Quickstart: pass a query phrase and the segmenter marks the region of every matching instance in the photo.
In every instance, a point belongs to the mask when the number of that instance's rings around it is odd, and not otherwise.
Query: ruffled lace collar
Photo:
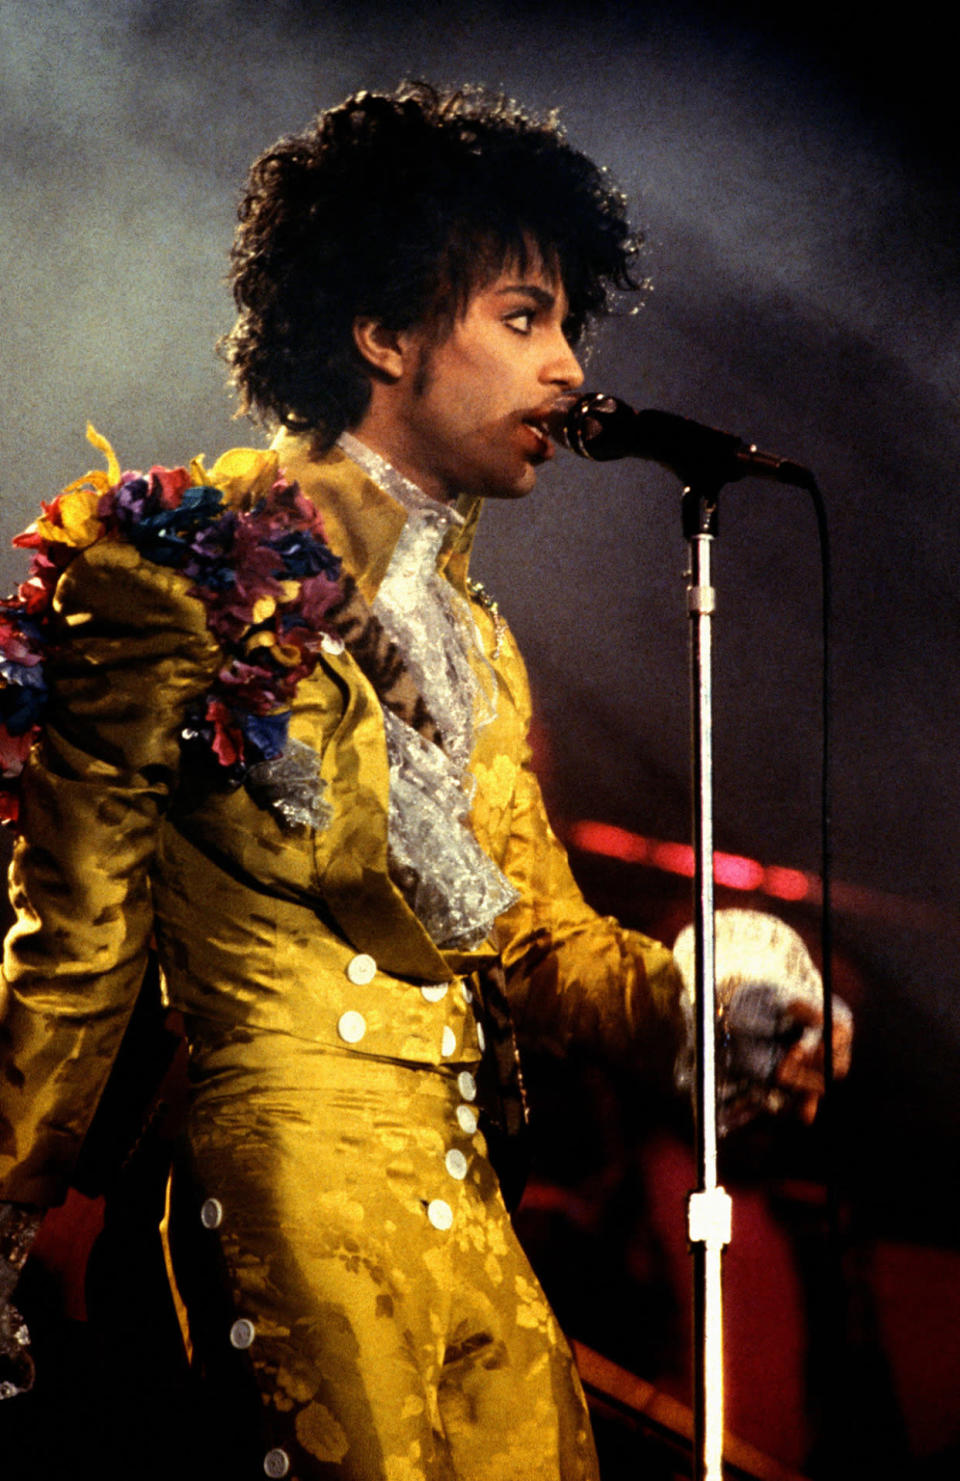
[[[453,508],[432,499],[356,438],[345,433],[338,446],[408,512],[371,609],[396,645],[442,735],[442,748],[427,742],[411,727],[384,710],[390,774],[388,840],[391,875],[438,946],[469,948],[484,941],[497,915],[517,898],[515,891],[481,849],[469,829],[468,814],[475,786],[468,764],[478,731],[497,716],[497,683],[469,603],[437,569],[450,532],[463,530],[466,520]]]

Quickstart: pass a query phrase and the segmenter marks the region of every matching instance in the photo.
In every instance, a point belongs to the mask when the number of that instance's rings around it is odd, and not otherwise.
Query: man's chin
[[[489,481],[484,490],[484,497],[503,500],[513,500],[525,497],[534,489],[537,479],[537,466],[527,461],[521,470],[511,477]]]

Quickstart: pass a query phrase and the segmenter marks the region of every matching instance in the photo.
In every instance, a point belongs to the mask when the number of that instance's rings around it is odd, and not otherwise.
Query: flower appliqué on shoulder
[[[122,472],[111,445],[89,426],[87,439],[107,456],[107,470],[94,470],[63,490],[12,544],[33,552],[29,576],[11,597],[0,602],[0,821],[16,824],[19,809],[18,784],[30,748],[42,732],[47,701],[43,662],[53,640],[52,603],[59,577],[79,552],[102,540],[126,540],[151,562],[178,570],[192,581],[191,593],[204,605],[208,627],[222,646],[226,660],[210,689],[189,715],[182,739],[187,752],[210,763],[215,778],[232,788],[244,783],[252,769],[280,758],[285,751],[292,701],[299,683],[317,667],[323,636],[335,631],[326,614],[341,600],[340,563],[327,546],[319,514],[297,486],[281,477],[275,453],[239,448],[227,453],[208,471],[198,458],[187,468],[152,467],[148,472]]]

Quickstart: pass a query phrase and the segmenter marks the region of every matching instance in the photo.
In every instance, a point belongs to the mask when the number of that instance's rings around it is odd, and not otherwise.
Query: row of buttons
[[[367,1024],[363,1015],[358,1010],[347,1010],[338,1018],[337,1031],[342,1041],[348,1044],[357,1044],[366,1036]],[[450,1058],[457,1051],[457,1038],[455,1032],[449,1025],[445,1025],[442,1030],[440,1051],[443,1058]],[[484,1047],[481,1026],[477,1024],[478,1041],[482,1052]]]
[[[361,952],[352,957],[346,966],[346,976],[351,983],[360,986],[368,985],[373,979],[378,969],[376,961],[369,953]],[[449,983],[445,982],[423,984],[420,989],[423,998],[428,1002],[434,1003],[444,1000],[449,990]],[[459,985],[464,1002],[468,1005],[473,1001],[473,992],[462,979]]]
[[[350,1009],[344,1012],[338,1020],[337,1031],[342,1041],[348,1044],[357,1044],[366,1036],[367,1024],[362,1012]],[[358,986],[369,985],[377,971],[377,965],[373,957],[366,953],[360,953],[352,957],[346,968],[346,976],[351,983]],[[423,984],[420,989],[423,999],[430,1003],[438,1003],[445,998],[449,990],[449,984],[445,983]],[[441,1056],[448,1059],[456,1052],[457,1044],[456,1034],[449,1025],[444,1025],[441,1038]],[[477,1021],[476,1028],[477,1039],[481,1054],[485,1048],[485,1037],[482,1025]],[[472,1001],[473,993],[462,981],[460,985],[464,1001],[468,1006]]]
[[[457,1087],[462,1100],[456,1111],[457,1124],[463,1134],[471,1137],[477,1132],[478,1118],[472,1103],[476,1098],[477,1088],[475,1077],[470,1071],[464,1070],[457,1075]],[[369,985],[378,970],[375,960],[368,953],[359,953],[347,964],[346,975],[355,986]],[[363,1015],[355,1010],[346,1010],[338,1020],[338,1033],[343,1041],[351,1044],[359,1042],[365,1035],[367,1026]],[[234,1348],[242,1351],[251,1348],[256,1336],[255,1324],[248,1318],[241,1317],[234,1321],[229,1332],[229,1341]],[[440,1198],[431,1200],[427,1206],[427,1217],[432,1227],[442,1232],[449,1230],[454,1222],[451,1204]],[[264,1457],[263,1470],[268,1477],[281,1478],[289,1474],[290,1458],[282,1448],[274,1448]],[[464,1181],[468,1171],[467,1157],[460,1148],[452,1147],[445,1153],[444,1164],[448,1175],[456,1181]],[[207,1198],[200,1211],[201,1222],[206,1229],[217,1229],[223,1221],[223,1206],[217,1198]],[[447,983],[423,984],[420,990],[425,1002],[436,1003],[442,1001],[450,990]],[[457,1044],[455,1032],[447,1024],[442,1033],[441,1054],[449,1058],[456,1050]],[[469,1006],[474,995],[462,980],[460,986],[464,1002]],[[482,1025],[476,1024],[479,1047],[483,1052],[484,1040]]]
[[[472,1103],[476,1100],[477,1088],[475,1076],[467,1069],[457,1075],[457,1087],[462,1100],[455,1112],[459,1129],[465,1136],[472,1137],[478,1129],[478,1115]],[[429,1222],[439,1230],[450,1229],[453,1219],[452,1209],[444,1199],[434,1199],[428,1204],[427,1211]],[[458,1147],[447,1149],[443,1163],[448,1175],[457,1181],[464,1181],[468,1171],[467,1157]],[[253,1324],[247,1318],[239,1318],[230,1329],[230,1342],[235,1348],[245,1349],[252,1345],[256,1334]],[[203,1226],[210,1230],[220,1228],[224,1215],[223,1206],[217,1198],[211,1197],[204,1201],[200,1211],[200,1219]]]
[[[477,1092],[476,1079],[470,1071],[464,1070],[457,1075],[457,1087],[462,1100],[455,1113],[460,1131],[467,1136],[473,1137],[478,1128],[478,1115],[472,1103],[476,1098]],[[432,1199],[427,1206],[427,1216],[431,1225],[439,1231],[450,1230],[453,1222],[453,1209],[445,1199]],[[466,1154],[454,1146],[445,1152],[444,1165],[448,1175],[457,1181],[462,1181],[466,1178],[469,1166]]]
[[[256,1336],[255,1324],[248,1318],[237,1318],[229,1329],[229,1342],[238,1352],[251,1348]],[[286,1451],[279,1447],[274,1447],[264,1455],[263,1470],[267,1477],[280,1479],[288,1475],[291,1465],[290,1458]],[[212,1197],[205,1200],[200,1209],[200,1219],[204,1228],[212,1230],[220,1227],[224,1216],[223,1204],[216,1198]]]

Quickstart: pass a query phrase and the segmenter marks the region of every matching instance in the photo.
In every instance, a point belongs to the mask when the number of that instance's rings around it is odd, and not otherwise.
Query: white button
[[[366,953],[360,953],[352,958],[346,969],[346,974],[351,983],[360,986],[369,984],[376,973],[377,967],[374,958]]]
[[[279,1448],[274,1448],[267,1453],[264,1459],[263,1466],[264,1473],[271,1478],[282,1478],[288,1475],[290,1468],[290,1459],[286,1452]]]
[[[223,1216],[223,1209],[221,1203],[216,1198],[209,1198],[203,1204],[200,1211],[201,1224],[208,1229],[214,1229],[220,1226]]]
[[[476,1082],[474,1076],[468,1071],[462,1071],[457,1078],[457,1083],[460,1094],[463,1100],[472,1102],[476,1097]]]
[[[426,1001],[432,1003],[439,1002],[447,995],[448,989],[448,983],[439,983],[435,984],[425,984],[421,986],[421,994]]]
[[[450,1026],[445,1026],[442,1033],[441,1046],[441,1053],[443,1057],[450,1057],[455,1052],[457,1045],[457,1039],[454,1031]]]
[[[339,636],[327,633],[325,633],[321,640],[321,647],[326,654],[333,656],[338,656],[342,654],[344,650],[344,642]],[[286,1474],[286,1472],[277,1472],[276,1474],[281,1475]]]
[[[347,1043],[352,1044],[358,1043],[365,1035],[367,1026],[364,1017],[360,1013],[354,1010],[349,1010],[340,1016],[337,1027],[339,1036]]]
[[[468,986],[466,982],[462,981],[460,985],[461,989],[461,993],[465,1004],[469,1005],[473,1000],[473,995],[472,991]]]
[[[476,1028],[477,1042],[482,1053],[485,1049],[486,1042],[484,1029],[482,1024],[477,1021]]]
[[[241,1318],[234,1322],[230,1329],[229,1338],[231,1344],[235,1349],[244,1350],[251,1346],[255,1337],[255,1329],[253,1324],[249,1319]]]
[[[429,1203],[427,1211],[428,1220],[437,1230],[447,1230],[452,1226],[453,1218],[452,1210],[449,1204],[444,1200],[436,1199]]]
[[[448,1174],[456,1180],[463,1180],[466,1176],[468,1168],[467,1160],[463,1152],[458,1149],[450,1149],[445,1155],[445,1164]]]
[[[476,1111],[470,1105],[462,1104],[457,1109],[457,1120],[462,1130],[468,1135],[472,1136],[477,1131],[478,1120]]]

